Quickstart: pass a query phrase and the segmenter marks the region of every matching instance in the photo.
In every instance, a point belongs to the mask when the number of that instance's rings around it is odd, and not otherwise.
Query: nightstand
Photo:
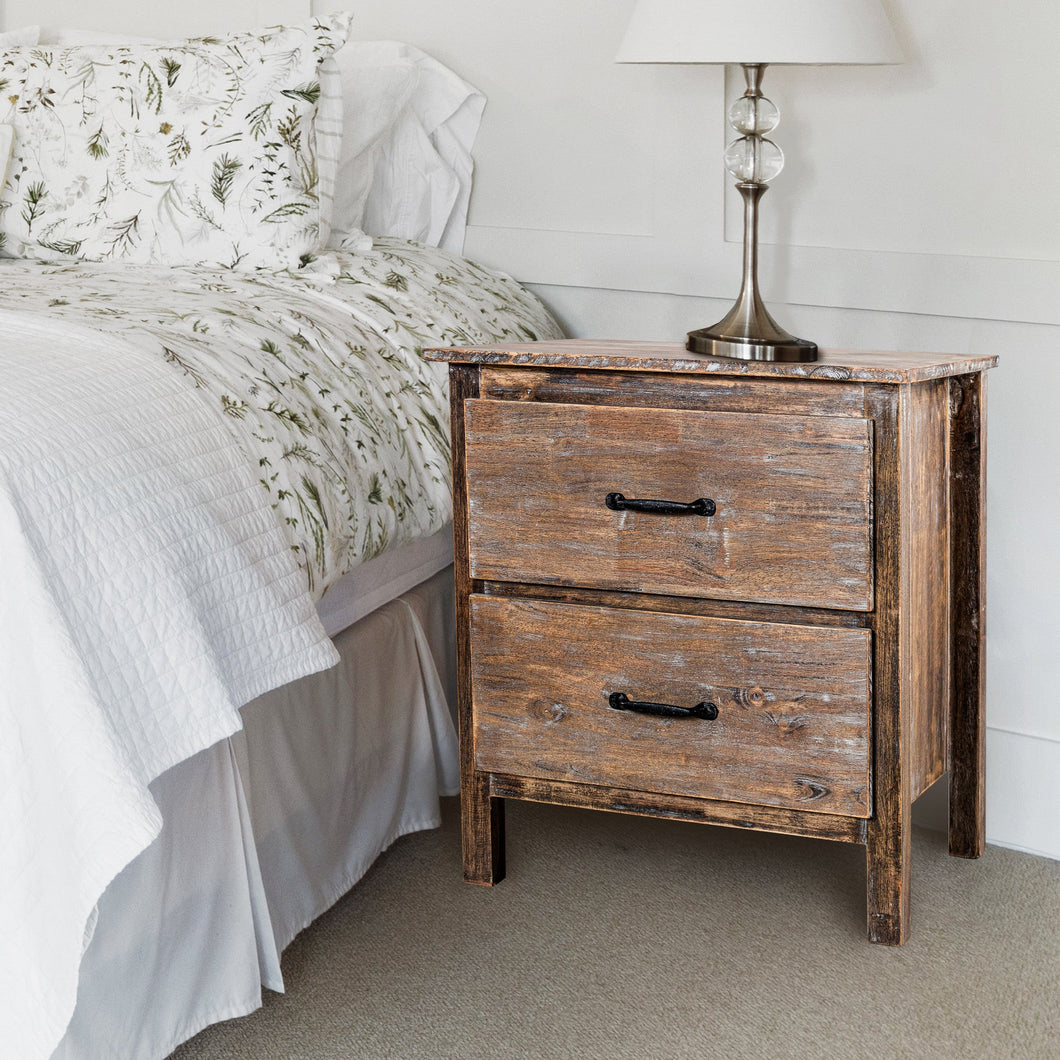
[[[867,851],[868,935],[873,942],[901,944],[908,932],[911,808],[919,794],[950,770],[950,852],[976,858],[984,847],[984,452],[984,373],[997,358],[829,350],[812,365],[700,359],[676,345],[568,341],[427,352],[450,365],[454,482],[464,870],[468,882],[489,885],[503,878],[503,799],[516,798],[862,843]]]

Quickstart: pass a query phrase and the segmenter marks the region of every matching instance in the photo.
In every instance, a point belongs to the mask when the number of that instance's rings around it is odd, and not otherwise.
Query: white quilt
[[[238,707],[265,691],[331,664],[335,656],[312,606],[330,584],[361,561],[439,530],[451,514],[445,369],[422,361],[419,346],[553,337],[559,330],[539,302],[514,283],[446,253],[391,239],[353,253],[328,253],[298,273],[230,273],[211,269],[5,262],[0,271],[0,843],[0,1057],[49,1057],[74,1008],[79,963],[99,897],[115,874],[151,842],[161,824],[146,785],[165,770],[241,728]]]
[[[0,309],[0,376],[5,396],[0,424],[0,792],[0,1001],[2,1054],[26,1060],[51,1054],[73,1009],[81,951],[90,936],[94,906],[108,882],[156,836],[161,821],[146,785],[171,766],[240,728],[238,707],[266,690],[333,664],[337,657],[319,622],[305,580],[253,466],[206,397],[157,356],[146,356],[131,341]]]
[[[206,396],[257,462],[259,483],[267,491],[316,596],[358,563],[437,531],[451,519],[448,414],[445,366],[424,362],[419,348],[555,337],[559,330],[539,302],[518,285],[443,251],[394,240],[380,240],[356,253],[328,252],[299,273],[240,273],[203,267],[129,266],[111,263],[55,265],[5,261],[0,268],[0,304],[131,339],[155,360],[163,360]]]

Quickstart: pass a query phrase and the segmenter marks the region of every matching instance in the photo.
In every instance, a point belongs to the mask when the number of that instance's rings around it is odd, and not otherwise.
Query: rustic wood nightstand
[[[867,849],[868,935],[873,942],[900,944],[908,935],[911,802],[950,769],[950,853],[973,858],[983,853],[984,375],[997,358],[834,351],[812,364],[704,360],[671,345],[572,341],[428,352],[451,366],[464,868],[468,882],[491,885],[503,878],[503,799],[519,798],[863,843]]]

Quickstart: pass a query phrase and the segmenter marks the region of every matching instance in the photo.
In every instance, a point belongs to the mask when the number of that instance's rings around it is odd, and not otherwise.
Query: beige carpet
[[[666,1058],[873,1058],[1060,1058],[1060,864],[991,846],[979,862],[950,859],[941,834],[917,830],[914,841],[911,940],[901,949],[870,946],[864,938],[864,849],[855,846],[521,803],[508,804],[508,879],[491,890],[461,883],[456,800],[447,800],[444,828],[400,840],[343,901],[294,941],[284,957],[286,995],[267,994],[262,1011],[209,1029],[174,1053],[174,1060],[397,1060],[403,1058],[576,1058],[580,1060],[662,1060]]]

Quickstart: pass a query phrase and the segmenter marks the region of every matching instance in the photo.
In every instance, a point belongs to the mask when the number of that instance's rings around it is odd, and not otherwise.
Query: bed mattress
[[[448,523],[435,533],[389,551],[354,568],[331,586],[316,605],[318,614],[328,635],[332,637],[390,601],[449,566],[453,558],[452,525]]]

